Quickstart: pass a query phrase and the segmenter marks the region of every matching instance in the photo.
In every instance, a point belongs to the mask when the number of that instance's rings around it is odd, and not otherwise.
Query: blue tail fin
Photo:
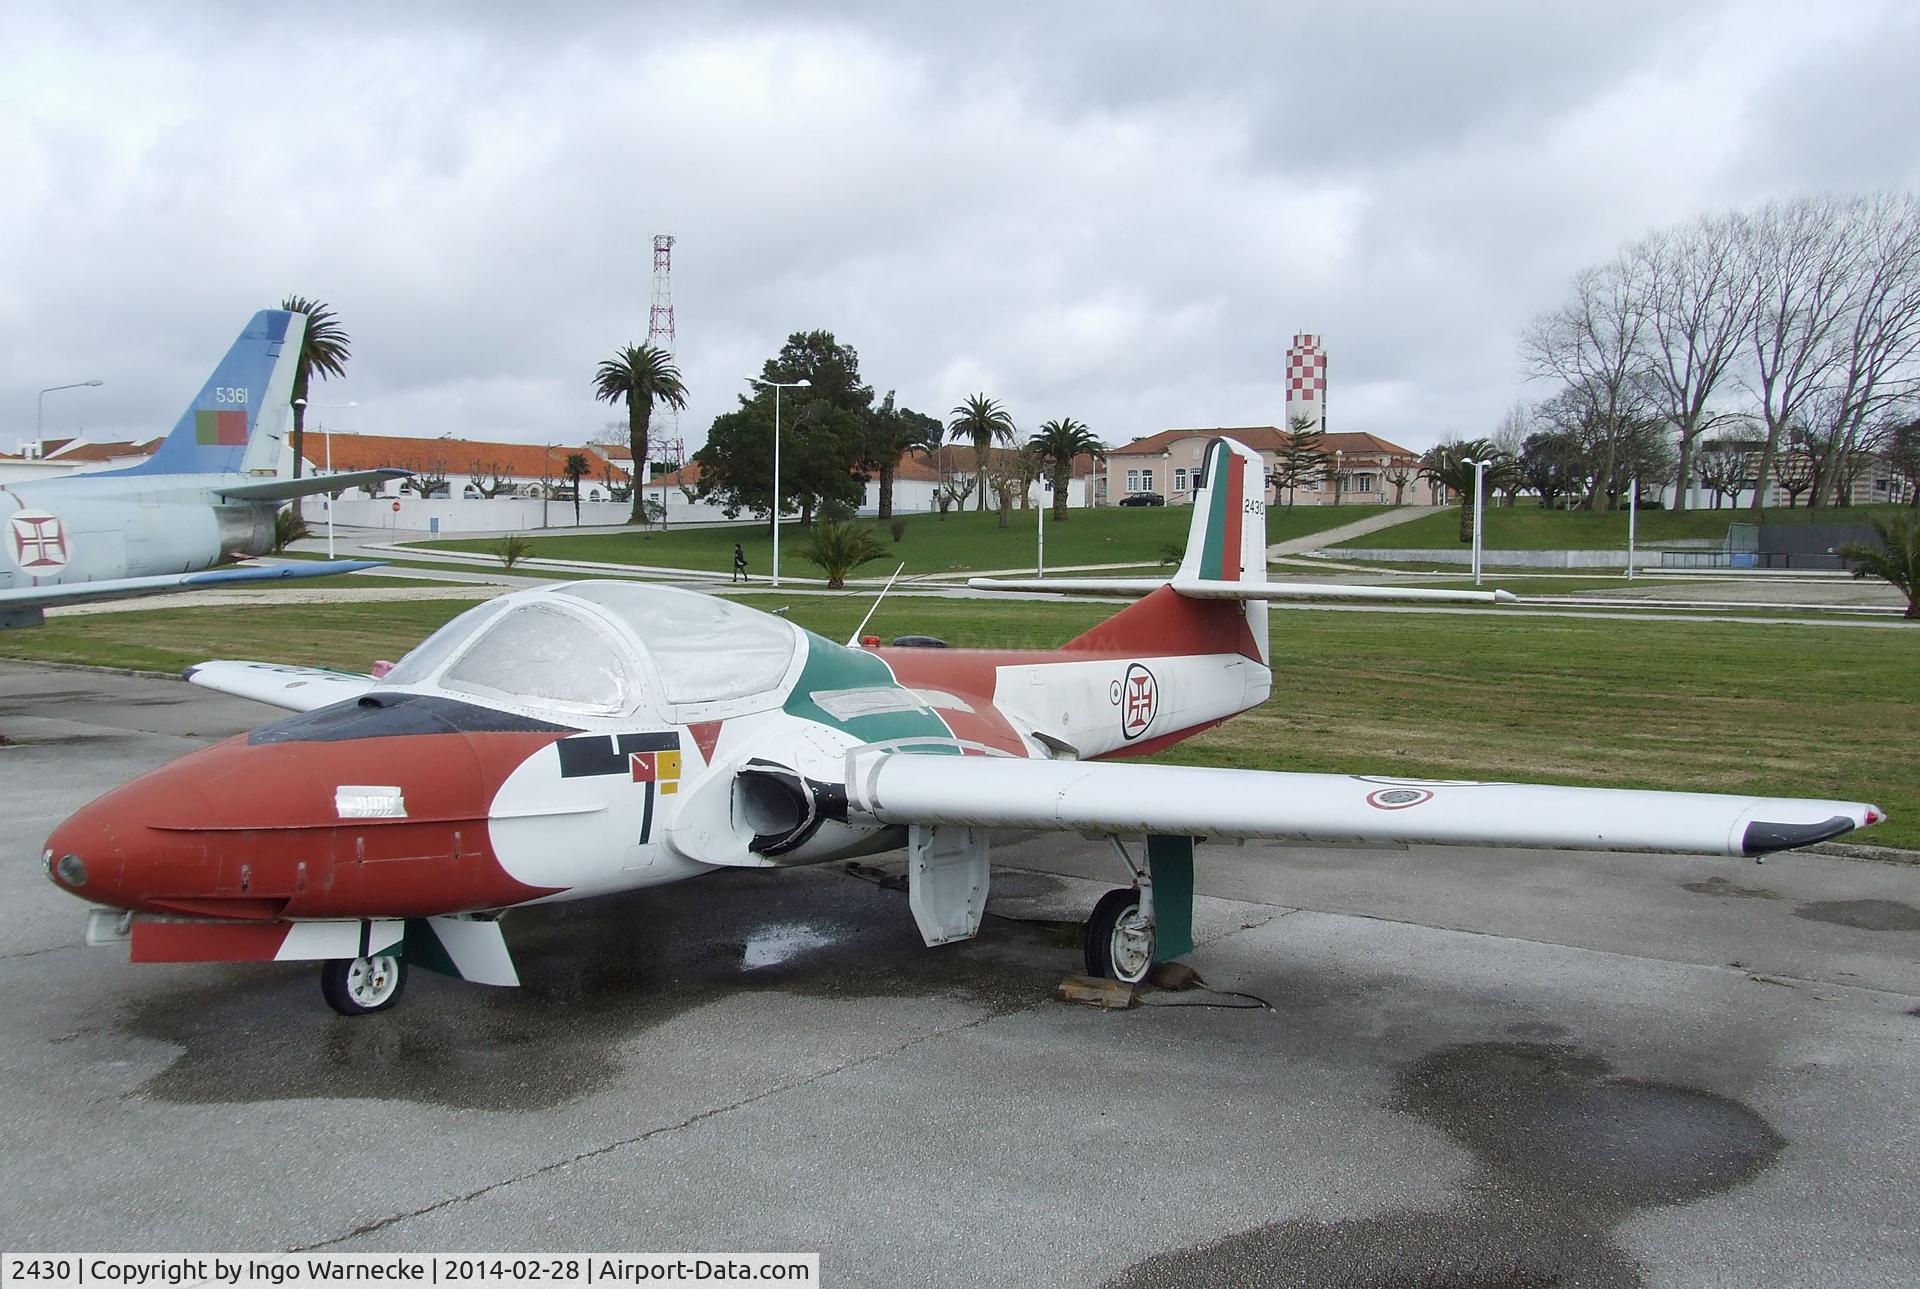
[[[157,451],[142,464],[102,475],[274,473],[277,469],[291,411],[290,400],[297,361],[306,322],[305,316],[282,310],[264,310],[254,315]]]

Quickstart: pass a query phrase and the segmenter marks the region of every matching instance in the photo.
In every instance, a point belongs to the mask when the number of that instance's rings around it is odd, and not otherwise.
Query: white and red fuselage
[[[436,686],[380,685],[194,753],[99,798],[59,827],[46,843],[53,881],[91,901],[158,917],[279,924],[306,919],[394,919],[495,911],[526,903],[580,898],[680,880],[722,867],[815,863],[899,846],[901,829],[845,816],[845,753],[881,742],[968,756],[1113,758],[1154,752],[1265,700],[1270,677],[1237,605],[1187,600],[1159,591],[1057,652],[845,647],[771,618],[795,643],[782,684],[724,717],[674,724],[632,712],[593,718]],[[205,937],[191,922],[138,939]],[[552,590],[503,597],[497,624],[518,599],[553,599]],[[84,880],[61,875],[60,859],[77,855]],[[689,593],[645,587],[647,597],[682,597]],[[593,605],[575,600],[564,612],[592,613]]]

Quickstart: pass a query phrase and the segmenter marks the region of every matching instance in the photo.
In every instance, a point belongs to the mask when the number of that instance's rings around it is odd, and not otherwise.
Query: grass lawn
[[[1920,638],[1902,631],[1695,622],[1327,612],[1274,608],[1275,698],[1164,755],[1165,761],[1261,768],[1816,796],[1876,801],[1893,820],[1861,836],[1867,842],[1920,848]],[[0,656],[171,670],[217,656],[365,668],[374,658],[396,658],[466,605],[432,601],[313,606],[179,609],[58,619],[43,628],[0,633]],[[926,632],[963,646],[1052,646],[1111,612],[1111,606],[903,598],[886,601],[869,629],[883,637]],[[871,600],[858,594],[841,597],[742,596],[758,608],[789,606],[792,619],[838,640],[848,637]]]
[[[1592,549],[1626,549],[1628,516],[1624,509],[1597,516],[1583,511],[1547,511],[1525,500],[1516,507],[1489,506],[1483,525],[1483,548],[1489,550]],[[1644,510],[1638,514],[1637,539],[1641,544],[1689,538],[1725,539],[1730,524],[1748,522],[1749,511],[1724,509],[1677,512]],[[1373,549],[1460,549],[1457,509],[1370,533],[1344,543],[1343,547]],[[1821,510],[1772,508],[1764,512],[1767,523],[1864,523],[1869,515],[1885,516],[1905,508],[1885,505]]]
[[[912,515],[902,541],[894,543],[885,526],[870,520],[887,546],[889,555],[862,568],[861,575],[885,577],[901,559],[907,562],[903,576],[1033,567],[1037,521],[1033,511],[1013,511],[1006,529],[999,528],[994,514]],[[648,565],[722,572],[730,571],[734,543],[743,545],[751,575],[764,578],[771,569],[771,536],[764,524],[530,538],[534,557]],[[1168,544],[1184,546],[1192,512],[1189,507],[1075,509],[1066,523],[1047,520],[1046,558],[1049,568],[1088,564],[1139,564],[1160,561]],[[1275,508],[1268,512],[1268,539],[1272,543],[1321,531],[1377,513],[1377,506]],[[819,570],[802,556],[807,536],[797,523],[782,524],[782,573],[794,576],[819,576]],[[453,541],[408,543],[425,549],[493,554],[497,539],[465,539]]]

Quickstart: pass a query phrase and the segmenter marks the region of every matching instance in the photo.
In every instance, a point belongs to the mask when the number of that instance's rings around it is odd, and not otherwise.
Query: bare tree
[[[1678,438],[1675,509],[1686,509],[1696,440],[1722,418],[1710,410],[1711,400],[1741,360],[1757,307],[1758,288],[1742,257],[1741,220],[1731,216],[1708,216],[1674,232],[1655,233],[1629,249],[1645,293],[1646,325],[1642,338],[1648,387],[1658,410],[1672,426]]]
[[[404,463],[404,467],[413,471],[412,476],[401,481],[402,490],[412,490],[423,499],[431,497],[433,493],[449,484],[445,448],[435,440],[435,445],[429,449],[424,460],[410,460]]]
[[[949,507],[964,512],[967,500],[974,492],[978,479],[974,474],[949,476],[941,486],[939,491],[940,513],[943,518]]]
[[[1516,402],[1502,417],[1489,439],[1495,448],[1510,456],[1518,457],[1530,432],[1530,417],[1528,408],[1524,403]]]
[[[1394,488],[1394,506],[1404,505],[1405,488],[1416,478],[1416,464],[1405,458],[1396,457],[1389,461],[1383,472],[1383,479]]]
[[[1801,428],[1814,473],[1810,504],[1818,508],[1841,496],[1842,475],[1847,489],[1878,444],[1872,440],[1888,409],[1917,389],[1915,359],[1920,356],[1920,204],[1910,195],[1881,195],[1848,203],[1841,224],[1845,258],[1852,269],[1823,384],[1804,402]]]
[[[1907,505],[1920,507],[1920,420],[1911,415],[1912,410],[1909,406],[1903,415],[1904,419],[1897,418],[1889,423],[1882,452],[1882,459],[1892,474],[1904,482]]]
[[[1752,366],[1748,378],[1767,431],[1756,470],[1752,507],[1757,523],[1784,435],[1803,420],[1804,404],[1828,381],[1839,352],[1834,342],[1842,327],[1852,270],[1843,205],[1829,198],[1812,198],[1768,205],[1742,223],[1743,266],[1755,284],[1756,312],[1749,336]]]
[[[493,499],[509,489],[511,485],[497,459],[484,462],[476,459],[469,463],[468,472],[469,481],[482,498]]]
[[[1804,448],[1798,430],[1790,432],[1788,450],[1776,457],[1773,477],[1778,487],[1787,492],[1789,499],[1789,509],[1797,508],[1798,498],[1814,487],[1815,473],[1812,454]],[[1760,492],[1756,486],[1756,497]]]
[[[1602,268],[1583,270],[1574,279],[1574,298],[1559,309],[1537,318],[1521,337],[1521,356],[1529,376],[1558,380],[1585,405],[1587,423],[1600,433],[1595,479],[1587,504],[1597,514],[1609,508],[1609,489],[1622,443],[1646,405],[1646,362],[1642,338],[1647,326],[1641,263],[1621,256]]]

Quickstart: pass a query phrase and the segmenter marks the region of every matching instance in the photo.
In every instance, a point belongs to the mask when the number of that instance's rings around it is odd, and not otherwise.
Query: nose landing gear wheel
[[[1140,893],[1136,887],[1111,890],[1099,900],[1086,922],[1085,958],[1088,974],[1136,984],[1145,979],[1153,964],[1156,941],[1154,924],[1142,914]]]
[[[387,1010],[397,1002],[405,982],[405,963],[397,955],[377,955],[371,957],[329,960],[323,963],[321,975],[322,992],[328,1005],[342,1016],[359,1016]]]

